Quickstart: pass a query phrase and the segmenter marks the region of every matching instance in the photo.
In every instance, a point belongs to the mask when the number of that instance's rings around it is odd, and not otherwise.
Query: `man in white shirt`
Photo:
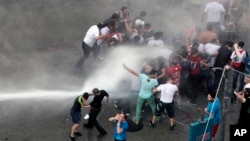
[[[154,39],[148,41],[147,46],[150,47],[164,47],[164,43],[162,39],[161,39],[163,35],[163,32],[156,32],[154,35]]]
[[[82,68],[81,68],[86,59],[89,57],[90,52],[93,52],[95,60],[98,56],[98,54],[95,47],[95,44],[97,40],[103,39],[107,38],[107,35],[100,35],[100,29],[103,28],[104,25],[103,24],[99,24],[97,25],[92,25],[88,30],[86,33],[85,37],[83,39],[82,43],[82,47],[84,55],[80,58],[76,65],[75,64],[76,71],[82,72],[83,71]]]
[[[219,53],[220,45],[219,47],[217,39],[212,39],[210,43],[207,43],[204,47],[204,52],[208,54],[210,57],[211,55],[211,60],[210,64],[211,66],[209,67],[214,67],[215,62],[216,58],[216,57]]]
[[[153,90],[154,93],[159,92],[161,92],[160,102],[158,103],[156,107],[157,107],[153,117],[149,124],[150,124],[151,127],[154,127],[155,125],[157,115],[158,117],[162,113],[164,109],[166,109],[169,117],[170,119],[170,130],[174,130],[174,101],[173,101],[175,93],[176,94],[178,94],[178,89],[177,85],[173,84],[172,85],[173,81],[170,77],[167,80],[166,84],[162,84],[155,88]]]
[[[214,31],[218,34],[220,31],[220,23],[223,22],[223,20],[222,22],[224,16],[223,16],[225,12],[225,8],[224,7],[219,1],[220,0],[213,0],[213,1],[208,3],[205,7],[202,17],[202,22],[206,14],[206,19],[207,25],[209,24],[213,25],[213,27]]]

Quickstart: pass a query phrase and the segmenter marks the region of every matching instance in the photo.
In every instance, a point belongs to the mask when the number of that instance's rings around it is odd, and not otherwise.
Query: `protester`
[[[82,136],[82,133],[78,132],[80,131],[77,131],[79,127],[81,119],[81,107],[87,106],[89,105],[87,101],[87,100],[89,96],[89,94],[85,92],[84,94],[83,92],[83,95],[77,97],[74,101],[74,103],[71,109],[70,113],[73,123],[73,127],[72,125],[70,137],[71,141],[75,141],[75,135],[78,136]]]
[[[99,90],[98,88],[94,88],[92,91],[92,95],[94,95],[93,101],[90,104],[91,107],[89,113],[89,118],[88,123],[84,124],[84,127],[89,128],[93,128],[95,126],[98,131],[99,131],[99,135],[96,137],[102,137],[106,135],[107,133],[105,129],[101,127],[102,126],[98,123],[97,119],[96,119],[101,110],[102,106],[102,101],[104,97],[107,97],[107,103],[109,99],[109,94],[104,90]]]
[[[154,93],[159,92],[161,92],[160,102],[157,105],[157,107],[153,117],[149,124],[150,124],[151,127],[154,127],[155,125],[156,120],[157,116],[160,116],[164,109],[166,110],[170,119],[170,130],[174,130],[175,125],[174,124],[174,100],[173,100],[175,95],[178,91],[178,89],[177,85],[173,84],[173,80],[172,78],[168,78],[166,83],[164,84],[159,85],[158,87],[153,89],[153,91]]]
[[[233,52],[230,58],[231,58],[232,62],[231,60],[231,67],[239,72],[234,71],[233,74],[233,82],[232,86],[233,90],[240,91],[242,91],[244,86],[244,75],[242,73],[244,73],[245,69],[245,64],[243,60],[243,58],[246,58],[247,54],[243,47],[244,47],[244,42],[239,42],[239,43],[234,45],[235,51],[233,51]],[[232,103],[236,104],[236,98],[234,94],[232,98],[231,96],[231,99]],[[237,87],[238,81],[238,77],[239,79],[239,87]],[[238,54],[242,56],[243,57],[238,57],[237,53]],[[236,54],[236,50],[238,51]],[[239,73],[240,71],[241,73]]]
[[[128,123],[126,120],[127,120],[127,115],[122,112],[121,114],[117,114],[113,117],[110,117],[109,120],[111,122],[115,122],[114,137],[114,141],[126,141],[127,139]]]
[[[217,132],[219,125],[221,121],[221,107],[219,98],[214,94],[216,93],[210,92],[209,92],[207,97],[208,103],[207,107],[204,110],[204,111],[206,114],[206,118],[212,117],[213,119],[213,125],[212,136],[212,140],[215,141],[215,136]]]
[[[248,75],[246,75],[244,79],[244,81],[246,84],[244,88],[244,91],[240,92],[235,92],[236,97],[238,98],[241,103],[241,107],[238,121],[238,125],[242,125],[248,127],[250,126],[250,76]]]
[[[155,97],[152,91],[154,87],[156,87],[158,84],[157,79],[155,78],[157,74],[157,71],[153,69],[153,71],[152,69],[148,75],[144,74],[142,74],[126,66],[126,64],[123,64],[124,69],[126,70],[132,74],[140,78],[141,82],[141,87],[139,93],[139,95],[137,99],[136,111],[135,120],[136,125],[137,123],[138,125],[141,120],[141,117],[142,107],[145,101],[146,102],[150,105],[153,115],[154,113],[156,108],[155,101]]]
[[[206,21],[207,25],[212,25],[214,30],[218,35],[221,30],[220,27],[222,21],[223,23],[223,18],[225,13],[225,9],[223,5],[218,1],[220,0],[212,0],[211,2],[207,3],[204,9],[203,16],[202,14],[202,18],[201,20],[203,21],[206,15]]]
[[[107,38],[107,35],[100,35],[100,29],[104,27],[104,25],[100,23],[96,25],[93,25],[88,29],[84,38],[83,37],[82,46],[83,52],[84,54],[79,60],[75,66],[75,68],[77,72],[81,72],[83,71],[82,66],[86,59],[87,59],[92,51],[94,55],[94,59],[96,60],[99,54],[97,48],[95,46],[97,40],[103,39]]]

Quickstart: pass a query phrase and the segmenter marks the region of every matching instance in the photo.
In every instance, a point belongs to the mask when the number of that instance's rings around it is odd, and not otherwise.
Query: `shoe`
[[[81,134],[79,131],[74,133],[76,136],[82,136],[82,132]]]
[[[85,124],[82,125],[86,128],[88,128],[92,129],[94,127],[92,126],[91,126],[85,123]]]
[[[114,101],[113,105],[117,110],[119,107],[118,102],[116,101]]]
[[[138,125],[138,122],[137,122],[135,117],[133,117],[132,120],[134,123]]]
[[[175,128],[175,124],[172,126],[170,126],[170,130],[172,130],[172,132]]]
[[[108,132],[104,132],[102,133],[101,133],[96,137],[100,138],[106,135],[107,133]]]
[[[71,140],[71,141],[75,141],[75,137],[72,137],[70,134],[69,136]]]
[[[151,123],[153,122],[151,120],[149,123],[149,126],[154,128],[155,127],[155,123]]]

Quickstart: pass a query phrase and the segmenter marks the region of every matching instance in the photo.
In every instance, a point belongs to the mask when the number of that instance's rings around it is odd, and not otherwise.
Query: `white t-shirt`
[[[223,5],[218,2],[211,2],[207,4],[204,10],[205,13],[207,13],[207,22],[220,22],[221,18],[221,13],[225,12],[225,9]]]
[[[211,62],[210,63],[211,67],[213,67],[215,63],[216,57],[217,56],[212,56],[214,53],[220,49],[220,46],[216,45],[217,44],[207,43],[204,47],[204,49],[205,53],[206,53],[211,56]]]
[[[103,28],[102,28],[100,32],[101,32],[101,35],[106,35],[110,34],[110,30],[107,26]],[[98,40],[97,39],[97,44],[98,46],[103,43],[104,40],[102,39]]]
[[[97,25],[94,25],[90,27],[86,33],[85,38],[84,36],[83,42],[85,42],[89,47],[93,47],[96,41],[96,37],[99,36],[100,32],[99,34],[99,27],[98,29]]]
[[[164,46],[164,42],[163,41],[159,39],[160,40],[156,40],[152,39],[154,40],[149,40],[147,44],[147,46],[152,47],[156,46],[157,47],[163,47]]]
[[[161,91],[161,95],[160,100],[161,101],[165,103],[172,103],[173,101],[174,94],[178,91],[178,87],[176,85],[172,84],[162,84],[158,86],[157,89],[159,91]]]
[[[207,43],[204,48],[204,50],[207,54],[212,55],[217,51],[219,50],[220,46],[216,45],[217,44]]]

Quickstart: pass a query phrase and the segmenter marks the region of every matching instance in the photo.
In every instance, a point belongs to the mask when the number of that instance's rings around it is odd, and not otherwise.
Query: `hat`
[[[94,88],[92,91],[93,94],[96,94],[100,92],[98,88]]]

